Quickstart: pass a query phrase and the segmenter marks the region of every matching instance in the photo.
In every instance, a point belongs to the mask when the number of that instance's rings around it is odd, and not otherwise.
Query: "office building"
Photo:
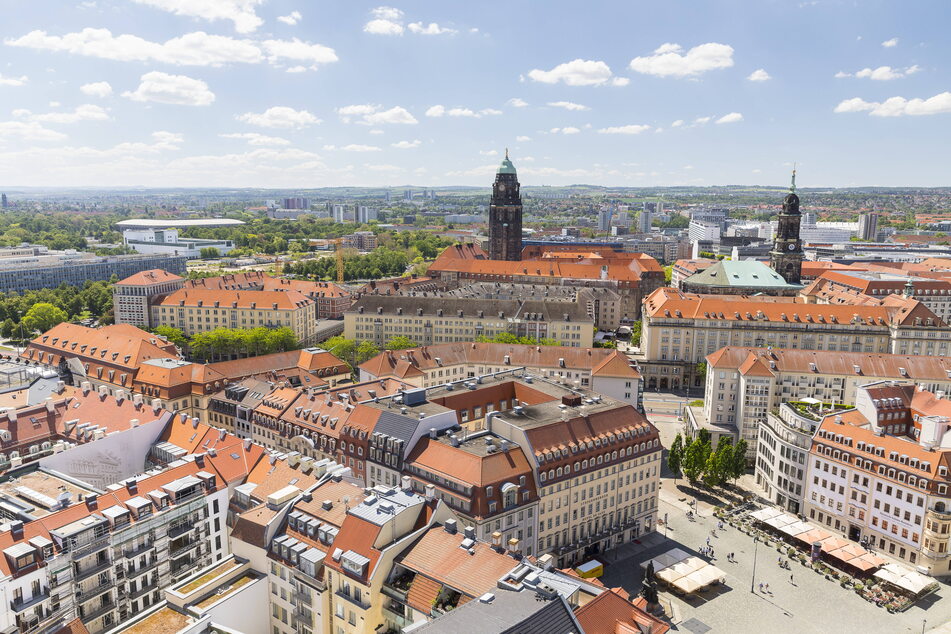
[[[342,248],[349,248],[361,251],[371,251],[377,247],[377,237],[372,231],[360,231],[342,237],[341,244]]]
[[[245,329],[259,327],[272,328],[289,327],[301,343],[312,344],[316,333],[316,309],[314,301],[298,291],[251,291],[184,288],[163,297],[151,305],[151,322],[181,329],[188,336],[220,328]]]
[[[388,296],[367,295],[357,300],[344,316],[344,333],[347,338],[371,341],[381,347],[394,337],[405,336],[420,345],[472,341],[479,336],[494,337],[503,333],[535,339],[552,339],[562,346],[577,347],[592,347],[594,324],[583,308],[574,304],[559,304],[541,301],[499,300],[484,300],[477,306],[465,299]]]
[[[347,222],[346,206],[341,204],[334,204],[330,206],[331,208],[331,216],[334,222],[339,223],[343,223]]]
[[[115,324],[130,324],[137,327],[150,328],[161,324],[151,324],[151,317],[150,304],[156,297],[168,294],[182,288],[185,282],[183,277],[158,269],[138,273],[117,282],[113,287]]]
[[[219,255],[225,255],[234,248],[234,243],[229,240],[223,240],[188,238],[180,238],[178,229],[172,228],[166,229],[130,229],[123,231],[123,244],[139,253],[148,254],[158,254],[181,255],[191,259],[201,257],[201,249],[214,248]]]
[[[96,256],[92,254],[67,251],[55,254],[5,258],[0,257],[0,292],[6,293],[57,287],[62,284],[82,287],[86,281],[107,281],[114,275],[121,279],[143,271],[161,269],[174,274],[185,275],[187,257],[183,255],[160,254],[142,255]]]
[[[358,224],[365,224],[378,219],[378,210],[364,205],[358,205],[355,209],[355,222]]]
[[[638,215],[637,222],[637,229],[639,233],[650,233],[652,225],[653,219],[654,208],[656,208],[656,203],[644,203],[644,207]]]
[[[721,227],[720,223],[714,223],[697,220],[691,220],[688,227],[688,238],[689,242],[708,241],[716,242],[720,241]]]
[[[302,210],[306,210],[310,208],[310,203],[309,199],[301,197],[293,197],[289,198],[284,198],[282,202],[283,209]]]
[[[654,292],[645,300],[640,365],[648,389],[674,389],[700,385],[701,378],[696,372],[696,364],[724,346],[787,348],[809,350],[946,356],[950,354],[951,328],[923,304],[915,299],[889,296],[882,305],[864,306],[805,304],[800,298],[778,297],[704,296],[663,288]]]
[[[604,232],[610,231],[613,213],[613,209],[609,208],[601,209],[598,213],[598,230]]]

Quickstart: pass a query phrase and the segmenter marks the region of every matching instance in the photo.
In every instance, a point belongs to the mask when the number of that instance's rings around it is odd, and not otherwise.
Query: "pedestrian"
[[[763,584],[761,581],[759,584],[759,592],[763,593]]]
[[[769,589],[769,585],[767,582],[765,585],[765,591],[766,593],[770,593]]]
[[[792,574],[790,576],[790,583],[794,585],[794,578]]]
[[[783,567],[783,563],[781,555],[779,558],[778,556],[778,563],[779,567]]]
[[[710,544],[710,539],[709,536],[706,540],[706,543],[708,547]]]

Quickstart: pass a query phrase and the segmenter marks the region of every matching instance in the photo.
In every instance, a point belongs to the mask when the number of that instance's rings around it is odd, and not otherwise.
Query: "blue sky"
[[[711,0],[698,1],[416,0],[387,4],[318,0],[94,0],[81,2],[2,0],[0,83],[0,186],[212,186],[311,187],[342,185],[486,185],[507,146],[524,184],[702,185],[786,183],[791,162],[798,162],[801,186],[949,185],[947,151],[951,135],[951,44],[945,34],[951,11],[947,2]]]

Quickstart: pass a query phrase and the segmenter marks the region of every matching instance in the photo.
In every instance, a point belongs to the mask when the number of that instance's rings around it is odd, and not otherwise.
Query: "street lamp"
[[[664,526],[665,530],[664,532],[664,536],[665,540],[667,538],[668,518],[668,513],[665,512],[664,519]]]
[[[758,545],[758,540],[754,539],[754,559],[752,568],[751,587],[751,593],[755,593],[754,589],[755,581],[755,575],[757,559]]]

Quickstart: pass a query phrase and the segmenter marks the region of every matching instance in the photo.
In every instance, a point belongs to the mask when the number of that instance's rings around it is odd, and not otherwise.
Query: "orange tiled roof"
[[[602,593],[595,598],[576,610],[575,615],[585,634],[617,634],[628,631],[640,633],[659,634],[665,634],[670,630],[670,626],[665,622],[647,613],[613,590]]]
[[[182,277],[161,269],[154,269],[143,271],[135,274],[116,282],[117,287],[126,285],[134,286],[163,283],[163,282],[184,281]]]
[[[382,527],[354,515],[347,514],[333,543],[335,549],[339,548],[344,552],[351,550],[365,557],[370,560],[365,573],[364,580],[369,579],[372,575],[382,553],[374,545],[381,531]],[[324,560],[325,565],[339,572],[343,573],[342,565],[331,557]]]
[[[218,290],[194,288],[179,290],[163,297],[155,306],[180,306],[212,308],[216,307],[227,308],[293,310],[313,304],[313,300],[298,291],[258,291]]]

